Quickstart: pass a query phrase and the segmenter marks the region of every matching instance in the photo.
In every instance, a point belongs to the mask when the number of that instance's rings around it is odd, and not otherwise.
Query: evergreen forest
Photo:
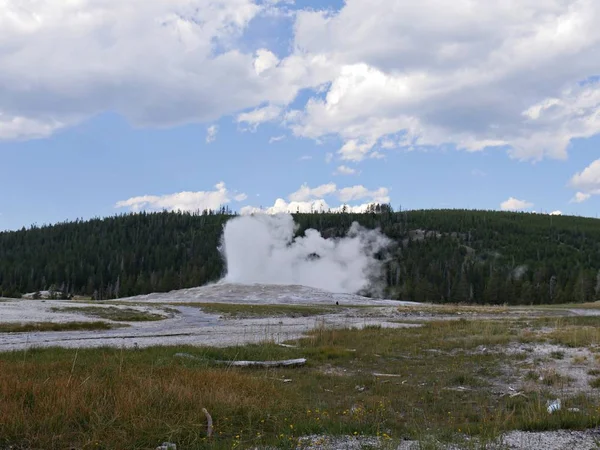
[[[309,228],[317,229],[327,238],[343,237],[354,220],[369,229],[378,228],[394,242],[386,252],[377,255],[383,262],[382,282],[385,287],[383,294],[388,298],[438,303],[519,304],[551,304],[600,300],[600,223],[597,219],[527,213],[461,210],[426,210],[394,212],[389,205],[374,205],[366,214],[328,213],[294,214],[300,236]],[[103,219],[81,220],[0,233],[0,296],[19,298],[22,294],[48,290],[67,298],[82,296],[102,300],[197,286],[220,279],[224,273],[224,264],[219,248],[223,227],[234,215],[225,209],[192,213],[168,212],[126,214]]]

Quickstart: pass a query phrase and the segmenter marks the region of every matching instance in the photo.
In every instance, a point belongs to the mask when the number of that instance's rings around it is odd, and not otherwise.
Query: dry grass
[[[93,322],[67,322],[63,323],[51,322],[27,323],[0,323],[0,333],[13,333],[36,332],[63,331],[75,331],[98,330],[108,330],[116,327],[114,325],[109,323],[98,321]]]
[[[508,307],[504,306],[473,305],[463,304],[427,304],[414,305],[403,305],[398,307],[398,311],[402,313],[416,313],[420,312],[437,315],[497,315],[506,314],[511,311]]]
[[[478,347],[519,342],[525,329],[532,324],[516,321],[452,321],[431,322],[414,329],[384,329],[376,326],[360,330],[317,329],[306,338],[292,343],[298,348],[285,348],[273,344],[253,345],[220,349],[192,347],[133,350],[108,349],[82,350],[47,349],[0,354],[0,446],[20,445],[26,448],[131,449],[151,449],[163,441],[177,442],[178,448],[246,448],[271,445],[281,448],[295,448],[300,435],[370,435],[388,438],[436,439],[446,442],[455,441],[466,433],[486,442],[511,429],[540,430],[600,426],[597,397],[585,396],[563,399],[563,410],[549,416],[545,402],[552,397],[543,390],[512,398],[496,391],[506,366],[512,367],[519,357],[478,351]],[[216,369],[211,360],[258,359],[281,359],[308,357],[308,366],[294,369]],[[205,439],[205,419],[200,410],[204,407],[211,411],[215,424],[215,436],[210,442]],[[193,354],[198,359],[179,359],[172,356],[179,351]],[[570,406],[581,409],[580,415],[567,411]],[[391,374],[395,377],[374,376],[373,372]]]
[[[569,347],[586,347],[600,344],[600,328],[597,326],[566,326],[557,329],[548,334],[548,338],[554,343],[563,345]],[[596,318],[599,323],[600,321]]]

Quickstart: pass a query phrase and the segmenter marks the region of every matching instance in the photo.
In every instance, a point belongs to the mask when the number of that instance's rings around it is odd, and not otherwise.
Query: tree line
[[[443,210],[394,211],[389,205],[375,205],[363,214],[324,212],[294,215],[299,235],[309,228],[317,229],[327,238],[343,237],[354,220],[367,228],[378,228],[393,241],[393,246],[378,255],[384,267],[381,280],[386,298],[440,303],[541,304],[594,301],[600,298],[600,221],[590,218],[490,211]],[[235,215],[226,209],[193,213],[170,212],[125,214],[101,219],[81,220],[0,233],[0,295],[10,298],[46,290],[60,292],[62,297],[87,296],[100,300],[193,287],[217,280],[224,275],[224,263],[218,249],[224,225]]]

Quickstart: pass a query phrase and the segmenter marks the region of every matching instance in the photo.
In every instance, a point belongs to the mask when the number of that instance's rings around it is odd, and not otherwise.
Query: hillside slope
[[[600,297],[600,222],[596,219],[487,211],[439,210],[395,212],[383,207],[381,212],[364,214],[296,214],[300,235],[308,228],[316,228],[327,237],[343,236],[354,220],[369,228],[378,227],[396,243],[389,253],[380,257],[386,260],[384,278],[386,296],[410,301],[533,304],[592,301]],[[207,212],[197,215],[165,212],[133,214],[88,221],[80,221],[0,233],[0,291],[3,296],[17,296],[23,293],[50,289],[102,299],[167,291],[198,286],[221,278],[224,268],[218,249],[223,226],[232,216]]]

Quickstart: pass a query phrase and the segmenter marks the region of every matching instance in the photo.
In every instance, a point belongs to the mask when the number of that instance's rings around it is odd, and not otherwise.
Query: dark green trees
[[[318,229],[327,238],[343,237],[354,220],[368,228],[378,228],[395,242],[388,252],[379,256],[385,263],[383,278],[387,296],[398,299],[434,302],[455,302],[529,304],[596,301],[600,299],[600,222],[595,219],[486,211],[442,210],[394,212],[390,205],[373,205],[366,214],[330,213],[294,214],[301,235],[308,227]],[[225,271],[218,249],[224,223],[233,216],[224,207],[219,212],[206,211],[202,213],[141,213],[87,221],[79,221],[0,233],[0,295],[11,296],[53,289],[65,297],[83,295],[104,299],[197,286],[219,279]]]

